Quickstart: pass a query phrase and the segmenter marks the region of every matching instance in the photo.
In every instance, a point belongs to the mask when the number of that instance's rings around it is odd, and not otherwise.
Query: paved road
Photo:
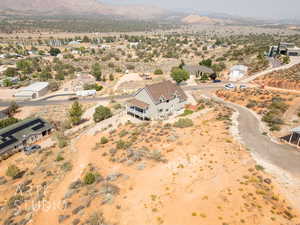
[[[226,105],[238,111],[239,113],[239,119],[238,117],[240,135],[246,147],[250,149],[253,153],[257,154],[260,158],[292,174],[293,175],[300,176],[300,152],[296,151],[295,152],[295,148],[288,145],[275,143],[267,136],[262,134],[260,127],[261,122],[258,119],[250,110],[242,106],[231,103],[226,102],[217,98],[213,97],[215,100],[220,101]]]
[[[270,68],[263,71],[257,73],[253,75],[242,80],[240,81],[246,83],[247,83],[252,81],[256,79],[261,76],[263,76],[267,74],[275,71],[288,69],[295,65],[300,63],[300,57],[295,57],[291,58],[292,62],[288,64],[280,66],[274,68]]]
[[[41,99],[43,100],[31,101],[26,101],[18,102],[17,100],[17,104],[20,106],[36,106],[51,105],[55,105],[71,103],[73,101],[67,100],[47,100]],[[129,98],[133,96],[131,95],[114,95],[116,96],[102,97],[94,97],[82,98],[77,101],[84,102],[98,102],[105,101],[113,99],[118,100],[124,100]],[[10,104],[10,102],[8,102],[0,101],[0,106],[9,106]]]

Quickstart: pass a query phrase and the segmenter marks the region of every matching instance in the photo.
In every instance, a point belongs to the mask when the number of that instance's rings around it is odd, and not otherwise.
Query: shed
[[[15,95],[16,98],[19,99],[25,100],[28,99],[33,99],[41,97],[47,93],[48,92],[48,88],[49,84],[48,82],[36,82],[26,87],[19,89],[19,90]]]

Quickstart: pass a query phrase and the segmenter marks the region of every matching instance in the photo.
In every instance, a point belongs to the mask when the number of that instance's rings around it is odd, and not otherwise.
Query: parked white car
[[[230,83],[226,84],[223,86],[227,89],[232,89],[236,87],[234,84]]]

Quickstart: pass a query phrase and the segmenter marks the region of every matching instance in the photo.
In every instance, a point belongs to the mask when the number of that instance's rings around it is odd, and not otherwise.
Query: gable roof
[[[205,73],[208,74],[213,74],[214,72],[215,71],[210,68],[205,66],[199,65],[186,65],[185,64],[184,69],[188,71],[192,74],[194,75],[198,73],[199,72]]]
[[[183,101],[187,100],[187,97],[182,88],[175,84],[170,81],[164,81],[162,82],[150,85],[146,85],[145,89],[155,103],[159,102],[162,97],[166,100],[170,100],[175,98],[176,96],[181,100],[179,101]]]

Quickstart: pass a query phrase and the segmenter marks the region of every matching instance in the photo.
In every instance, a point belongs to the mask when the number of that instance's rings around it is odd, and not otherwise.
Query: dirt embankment
[[[255,82],[262,85],[279,88],[295,90],[300,90],[300,64],[298,64],[286,70],[282,70],[273,72],[257,79]]]

